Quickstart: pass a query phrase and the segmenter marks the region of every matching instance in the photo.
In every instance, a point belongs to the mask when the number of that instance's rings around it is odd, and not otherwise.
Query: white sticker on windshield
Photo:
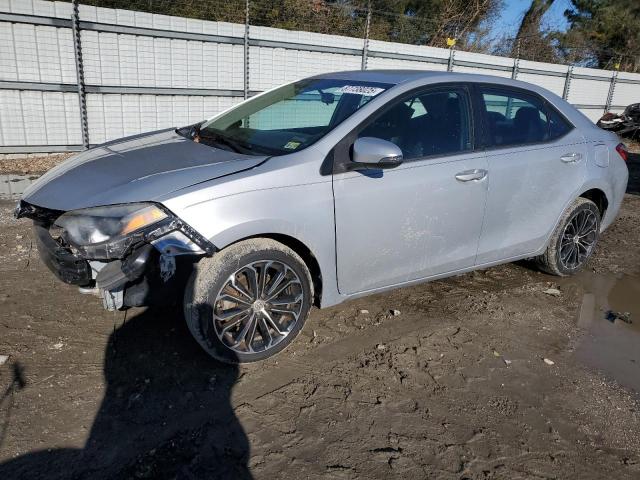
[[[290,141],[286,144],[285,144],[283,148],[286,149],[296,149],[300,146],[301,142],[294,141]]]
[[[340,88],[340,92],[344,94],[354,94],[366,96],[375,96],[384,91],[383,88],[368,86],[350,85],[346,85]]]

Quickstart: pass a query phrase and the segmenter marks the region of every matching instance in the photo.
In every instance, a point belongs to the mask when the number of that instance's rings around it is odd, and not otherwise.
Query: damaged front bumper
[[[49,230],[40,224],[34,223],[34,233],[37,249],[40,257],[44,264],[62,281],[69,284],[80,286],[89,286],[92,282],[92,272],[88,261],[76,255],[69,250],[63,247],[49,234]]]
[[[154,305],[171,305],[177,300],[178,288],[184,276],[177,275],[189,269],[190,263],[188,257],[183,257],[181,262],[176,261],[176,257],[158,252],[154,246],[149,244],[143,244],[121,260],[116,260],[109,262],[90,262],[90,266],[95,273],[94,277],[96,293],[102,298],[104,308],[108,310],[119,310],[130,307]],[[179,272],[177,267],[179,262],[184,271]]]
[[[167,220],[151,228],[136,232],[127,239],[129,246],[119,258],[106,258],[102,255],[95,255],[96,250],[74,248],[51,234],[51,227],[56,219],[64,212],[50,210],[20,201],[14,216],[34,219],[34,233],[39,254],[44,264],[63,282],[81,287],[82,293],[93,292],[102,298],[104,307],[109,310],[119,310],[134,306],[163,305],[174,303],[181,291],[180,286],[186,279],[193,264],[199,257],[211,255],[217,250],[210,242],[170,212]]]

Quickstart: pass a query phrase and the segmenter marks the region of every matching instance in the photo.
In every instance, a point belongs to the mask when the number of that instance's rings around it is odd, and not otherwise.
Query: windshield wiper
[[[214,144],[227,146],[233,151],[237,153],[243,153],[241,147],[237,144],[231,140],[227,138],[220,135],[213,134],[200,134],[199,137],[202,140],[211,140]]]
[[[213,144],[223,145],[229,147],[233,151],[237,153],[245,153],[252,150],[250,147],[242,145],[235,141],[228,138],[218,133],[202,131],[199,125],[195,125],[194,130],[193,137],[195,141],[197,137],[198,141],[205,140],[211,140]]]

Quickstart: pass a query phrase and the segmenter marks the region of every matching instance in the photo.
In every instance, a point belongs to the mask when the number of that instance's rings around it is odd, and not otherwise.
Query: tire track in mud
[[[444,309],[474,295],[490,292],[495,295],[527,286],[534,286],[552,282],[554,277],[528,271],[516,265],[508,265],[493,268],[481,274],[470,273],[451,279],[437,281],[384,294],[399,297],[393,303],[407,306],[409,298],[415,295],[417,289],[423,289],[427,295],[434,296],[436,300],[423,308],[416,310],[415,305],[399,318],[387,316],[387,321],[377,327],[367,328],[361,332],[349,334],[347,338],[323,345],[295,357],[290,354],[295,348],[295,341],[291,347],[256,374],[252,371],[244,371],[235,387],[232,402],[234,408],[252,402],[279,390],[303,376],[317,374],[354,355],[373,348],[380,343],[393,343],[412,333],[432,327]],[[350,306],[343,304],[337,308],[343,310]],[[507,274],[507,278],[500,278],[500,274]]]

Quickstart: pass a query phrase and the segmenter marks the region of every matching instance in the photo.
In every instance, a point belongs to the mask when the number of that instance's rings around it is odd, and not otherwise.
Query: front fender
[[[243,192],[185,206],[183,201],[165,201],[166,206],[220,249],[248,237],[282,235],[291,237],[306,245],[318,262],[322,277],[323,291],[321,306],[328,306],[339,303],[342,299],[337,291],[335,260],[335,237],[332,182],[328,179],[317,183],[265,189]]]

